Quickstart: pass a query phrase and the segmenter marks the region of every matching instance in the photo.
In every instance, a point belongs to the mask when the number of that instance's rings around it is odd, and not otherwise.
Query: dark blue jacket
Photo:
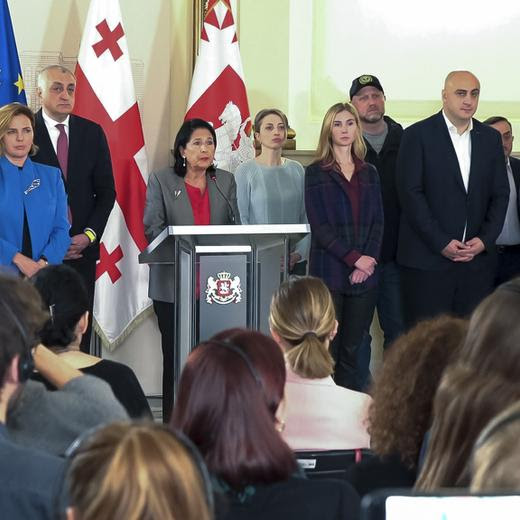
[[[440,112],[411,126],[404,131],[398,156],[397,171],[397,187],[402,210],[400,225],[397,259],[399,264],[413,268],[431,271],[449,269],[454,263],[440,254],[452,239],[462,241],[466,225],[466,240],[479,236],[487,250],[478,255],[468,264],[471,269],[492,269],[496,240],[502,228],[509,199],[509,187],[500,135],[495,129],[474,120],[471,135],[471,166],[467,193],[464,186],[458,160],[443,116]]]
[[[354,227],[350,200],[343,186],[342,174],[334,170],[323,169],[320,163],[313,163],[307,167],[305,177],[305,200],[307,216],[311,229],[310,274],[322,278],[330,290],[346,294],[359,294],[377,285],[377,271],[363,283],[351,285],[348,277],[354,268],[347,260],[347,255],[354,251],[373,257],[378,260],[383,236],[383,211],[380,184],[377,172],[373,165],[364,163],[356,173],[359,177],[359,187],[360,193],[358,231]]]

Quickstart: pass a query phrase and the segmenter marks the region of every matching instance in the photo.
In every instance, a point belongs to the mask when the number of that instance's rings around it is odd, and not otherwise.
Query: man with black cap
[[[365,74],[353,80],[350,90],[350,100],[359,113],[362,124],[363,135],[367,149],[366,161],[374,165],[379,173],[384,211],[384,234],[379,266],[379,282],[377,308],[380,325],[384,333],[384,348],[386,348],[400,335],[404,328],[401,304],[401,294],[399,274],[396,258],[400,211],[395,181],[397,156],[403,130],[400,124],[385,115],[385,97],[383,87],[376,76]],[[368,344],[362,347],[361,352],[369,348]]]

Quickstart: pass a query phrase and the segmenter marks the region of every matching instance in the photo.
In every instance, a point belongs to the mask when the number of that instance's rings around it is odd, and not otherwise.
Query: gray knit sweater
[[[93,376],[84,375],[70,381],[59,390],[49,391],[42,383],[30,380],[23,385],[21,392],[10,404],[7,415],[7,427],[10,438],[16,443],[62,456],[70,444],[81,434],[87,430],[101,424],[129,418],[124,409],[114,396],[110,387],[106,382]]]

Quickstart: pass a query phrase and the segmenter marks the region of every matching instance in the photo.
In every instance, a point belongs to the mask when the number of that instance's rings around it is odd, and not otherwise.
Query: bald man
[[[442,93],[442,111],[407,128],[403,135],[397,161],[397,188],[402,210],[399,232],[397,259],[401,269],[404,311],[407,327],[413,326],[417,321],[443,313],[467,316],[492,289],[495,270],[495,242],[502,228],[509,199],[509,188],[500,135],[496,130],[472,118],[478,107],[480,84],[475,75],[467,71],[454,71],[447,75]]]

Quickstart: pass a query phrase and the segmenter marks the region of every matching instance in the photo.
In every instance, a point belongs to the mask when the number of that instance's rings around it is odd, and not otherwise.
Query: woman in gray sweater
[[[235,175],[238,205],[242,224],[290,224],[307,223],[304,199],[304,170],[301,163],[282,157],[282,149],[287,137],[288,121],[286,115],[278,109],[264,109],[257,114],[254,122],[255,138],[261,145],[261,152],[257,157],[242,164],[237,169]],[[295,244],[290,256],[290,269],[292,270],[296,264],[305,261],[308,255],[308,237]],[[306,269],[304,263],[300,268]]]

